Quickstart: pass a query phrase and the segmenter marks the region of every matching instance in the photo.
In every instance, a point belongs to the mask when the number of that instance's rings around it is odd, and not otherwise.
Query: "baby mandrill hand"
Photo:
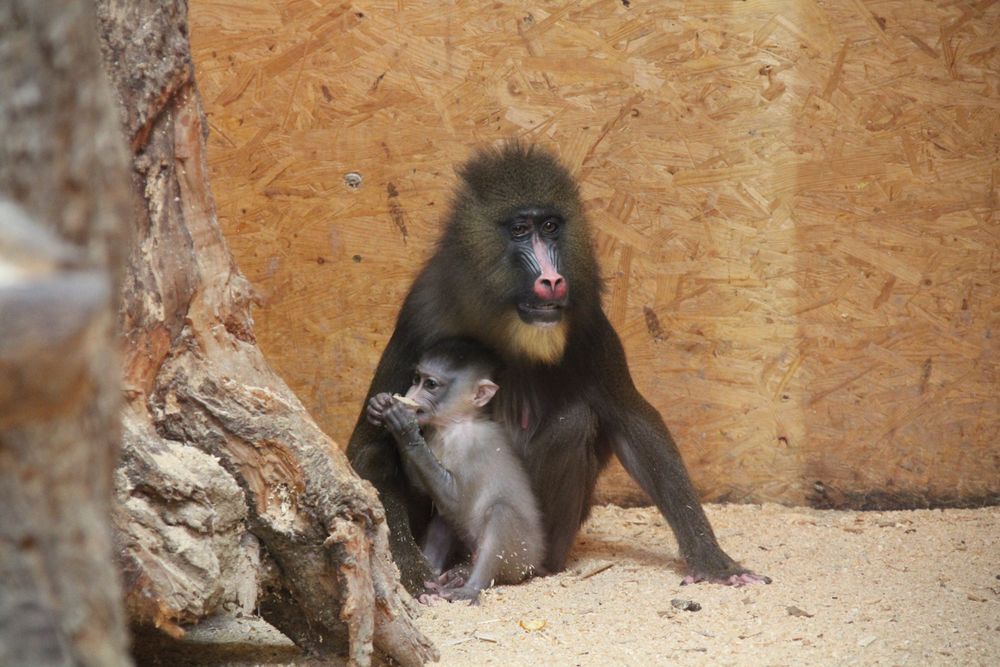
[[[415,410],[394,399],[390,398],[390,402],[382,411],[382,423],[401,444],[407,444],[419,434],[419,427]]]

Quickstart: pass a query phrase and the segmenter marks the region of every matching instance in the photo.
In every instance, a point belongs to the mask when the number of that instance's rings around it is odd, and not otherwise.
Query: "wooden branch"
[[[239,594],[258,591],[262,616],[313,653],[347,652],[352,664],[368,665],[375,649],[408,666],[438,659],[436,650],[411,621],[413,607],[390,560],[383,511],[373,488],[355,475],[337,446],[321,431],[292,392],[270,368],[255,343],[251,318],[252,288],[236,268],[215,216],[204,154],[205,127],[198,94],[191,80],[184,2],[138,4],[121,0],[101,0],[99,7],[108,70],[121,98],[125,131],[135,152],[136,230],[125,283],[123,322],[126,339],[126,468],[119,474],[121,510],[115,516],[125,541],[129,606],[134,619],[180,635],[183,624],[248,603]],[[268,579],[227,571],[213,580],[187,575],[191,559],[232,563],[254,560],[274,563],[275,576]],[[147,539],[184,540],[184,553],[143,548]],[[260,540],[262,555],[240,534],[244,518],[250,532]],[[138,484],[142,471],[156,471],[152,489]],[[166,520],[181,507],[182,525]],[[190,482],[198,476],[212,478],[212,484]],[[165,576],[178,570],[186,571],[182,578]],[[193,449],[203,458],[184,456]],[[138,81],[131,72],[145,72]]]

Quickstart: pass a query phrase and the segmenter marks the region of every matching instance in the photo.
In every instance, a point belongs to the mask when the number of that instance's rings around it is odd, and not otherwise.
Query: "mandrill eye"
[[[559,223],[557,219],[553,218],[549,218],[544,221],[541,226],[541,230],[543,234],[549,235],[553,235],[558,231],[559,227]]]
[[[521,239],[527,236],[531,230],[531,225],[524,221],[518,221],[513,223],[510,229],[512,237],[515,239]]]

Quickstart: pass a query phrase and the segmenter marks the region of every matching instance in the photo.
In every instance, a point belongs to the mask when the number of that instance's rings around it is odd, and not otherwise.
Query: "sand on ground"
[[[672,533],[654,508],[597,507],[580,534],[565,572],[516,586],[498,587],[484,593],[480,606],[440,603],[424,610],[417,623],[439,646],[442,666],[587,665],[1000,665],[1000,508],[879,512],[839,512],[765,505],[710,505],[705,508],[725,549],[742,563],[773,578],[773,584],[736,588],[704,584],[681,586],[682,568]],[[691,601],[701,607],[696,611],[680,608]]]

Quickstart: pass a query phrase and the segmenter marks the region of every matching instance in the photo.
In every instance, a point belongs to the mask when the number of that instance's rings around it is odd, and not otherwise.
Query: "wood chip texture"
[[[196,68],[210,123],[210,169],[221,221],[238,263],[257,289],[256,333],[269,359],[335,440],[346,443],[408,284],[435,241],[455,178],[453,167],[476,146],[516,135],[556,149],[579,179],[606,284],[605,307],[626,348],[637,384],[670,425],[704,499],[861,507],[964,505],[1000,500],[1000,369],[998,363],[1000,256],[1000,3],[844,0],[713,2],[452,3],[367,1],[348,3],[192,0],[190,16]],[[604,478],[602,494],[621,503],[643,500],[616,467]]]

